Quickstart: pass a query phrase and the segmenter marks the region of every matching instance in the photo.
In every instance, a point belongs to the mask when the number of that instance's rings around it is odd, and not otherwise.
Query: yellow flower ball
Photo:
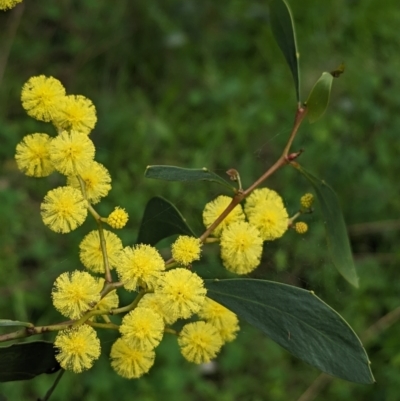
[[[126,247],[122,250],[119,263],[115,266],[120,280],[124,283],[124,288],[130,291],[135,291],[138,286],[145,286],[153,289],[165,267],[165,263],[157,249],[148,245],[140,244],[133,247]]]
[[[23,85],[21,96],[22,104],[23,108],[27,111],[28,115],[38,120],[48,122],[52,120],[58,113],[60,104],[65,96],[65,89],[59,80],[52,77],[47,77],[43,75],[32,77]]]
[[[259,230],[262,239],[266,241],[271,241],[281,237],[287,230],[289,221],[289,217],[281,197],[276,192],[266,188],[254,190],[252,194],[246,199],[245,208],[245,212],[248,218],[249,223],[254,226]]]
[[[74,130],[88,135],[94,127],[97,121],[96,110],[92,102],[92,101],[81,95],[70,95],[64,97],[59,106],[59,111],[53,120],[54,125],[56,126],[58,130]]]
[[[123,228],[126,224],[128,220],[129,217],[127,212],[123,209],[119,207],[116,207],[113,212],[109,215],[106,221],[111,227],[115,229],[119,229]]]
[[[307,193],[300,198],[300,203],[303,208],[307,209],[311,208],[312,205],[314,201],[314,195],[310,193]]]
[[[36,133],[25,136],[21,142],[17,145],[15,158],[19,169],[28,176],[37,177],[45,177],[51,174],[55,170],[50,158],[49,147],[51,139],[47,134],[41,133]]]
[[[48,192],[41,205],[41,214],[44,224],[54,231],[60,233],[67,233],[77,228],[85,221],[87,214],[87,203],[82,196],[81,192],[74,188],[66,186],[68,187],[59,187]]]
[[[58,351],[55,356],[56,359],[60,364],[63,369],[72,371],[75,373],[81,373],[82,371],[90,369],[93,365],[94,361],[98,359],[100,355],[100,342],[94,329],[85,324],[74,328],[61,331],[57,334],[54,344],[54,346]]]
[[[222,195],[212,201],[206,204],[203,213],[203,219],[204,225],[208,228],[222,213],[231,202],[232,198]],[[216,236],[220,236],[224,228],[230,224],[234,222],[241,221],[245,221],[245,216],[241,205],[237,205],[217,227],[212,233]]]
[[[306,233],[308,230],[308,225],[304,222],[297,222],[294,224],[294,228],[297,233],[302,234]]]
[[[206,363],[216,357],[222,346],[223,342],[216,328],[212,324],[201,321],[190,323],[185,325],[179,335],[178,340],[182,355],[190,362],[197,364]]]
[[[111,188],[111,178],[109,173],[107,169],[101,164],[95,161],[91,161],[88,165],[86,170],[81,172],[80,176],[83,181],[85,185],[85,192],[87,200],[94,204],[98,203],[102,197],[106,197]],[[67,185],[71,186],[80,190],[81,188],[79,181],[76,175],[68,176]]]
[[[229,342],[234,340],[239,330],[239,324],[237,316],[231,311],[220,304],[214,301],[207,297],[202,307],[198,314],[198,316],[214,326],[218,331],[221,337],[224,342]]]
[[[164,323],[162,317],[156,312],[148,308],[138,307],[137,308],[129,312],[123,319],[119,330],[122,335],[122,337],[126,343],[137,349],[143,350],[152,349],[158,346],[158,345],[162,339],[164,331]]]
[[[171,325],[176,322],[178,318],[167,314],[165,310],[162,307],[162,302],[161,298],[159,294],[152,293],[148,293],[144,295],[144,296],[140,301],[137,307],[141,307],[151,309],[162,317],[165,323],[166,324]]]
[[[143,350],[135,348],[128,344],[127,342],[120,338],[113,344],[110,355],[111,363],[112,368],[121,376],[128,379],[137,378],[148,372],[154,363],[155,353],[153,349],[149,349]]]
[[[50,142],[50,158],[55,168],[62,174],[68,176],[84,174],[91,166],[95,153],[95,148],[93,143],[85,134],[75,131],[64,131]]]
[[[80,259],[83,265],[88,269],[96,273],[105,273],[104,263],[104,259],[100,242],[100,238],[98,230],[94,230],[87,234],[79,245],[80,251]],[[111,269],[115,268],[120,263],[120,255],[123,248],[122,242],[118,236],[108,230],[104,230],[104,236],[108,261]]]
[[[52,299],[54,307],[63,315],[71,319],[78,319],[86,312],[92,309],[100,300],[100,292],[103,286],[87,272],[75,271],[71,273],[66,272],[61,274],[54,283],[52,294]]]
[[[263,247],[262,246],[263,242],[259,231],[253,226],[246,222],[236,222],[224,229],[221,236],[220,245],[223,264],[228,270],[237,274],[246,274],[254,270],[260,263]]]
[[[194,261],[200,259],[201,248],[202,244],[200,239],[194,237],[186,236],[179,236],[176,241],[172,245],[172,256],[175,260],[177,262],[185,266],[189,265]]]
[[[173,318],[188,318],[200,310],[204,302],[206,293],[203,280],[196,274],[184,268],[175,268],[177,269],[170,270],[159,278],[155,292],[159,297],[161,305],[165,312],[164,313]]]

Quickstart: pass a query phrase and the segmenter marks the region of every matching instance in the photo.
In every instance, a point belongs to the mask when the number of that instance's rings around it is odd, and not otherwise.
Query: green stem
[[[109,293],[114,290],[123,286],[123,284],[122,282],[118,282],[108,283],[106,282],[104,287],[100,294],[101,295],[101,299],[103,298]]]
[[[109,260],[108,260],[106,244],[104,233],[104,231],[100,220],[95,220],[97,221],[100,240],[101,248],[102,250],[103,260],[105,271],[105,279],[107,283],[112,283],[112,278],[110,270]]]
[[[178,335],[179,333],[177,331],[170,328],[164,328],[164,332],[167,333],[175,335]]]
[[[298,212],[290,218],[288,222],[288,226],[290,227],[293,223],[302,213],[300,211]]]
[[[101,221],[101,217],[96,211],[90,203],[87,197],[86,188],[85,184],[82,178],[78,175],[77,175],[82,193],[87,202],[87,207],[89,211],[97,222],[100,240],[100,244],[102,251],[104,268],[105,270],[105,279],[106,283],[112,283],[112,275],[111,277],[109,262],[107,254],[106,241],[105,242],[104,232]]]
[[[139,302],[142,298],[147,292],[146,290],[143,290],[139,292],[134,301],[130,304],[124,307],[117,308],[110,311],[109,314],[113,315],[125,312],[128,312],[134,309],[135,309]]]
[[[58,375],[56,379],[53,384],[47,392],[44,397],[41,401],[48,401],[51,395],[55,389],[62,377],[65,372],[62,368]]]
[[[119,325],[118,325],[111,323],[105,323],[91,322],[87,322],[87,324],[93,327],[98,328],[108,329],[115,330],[119,330]]]

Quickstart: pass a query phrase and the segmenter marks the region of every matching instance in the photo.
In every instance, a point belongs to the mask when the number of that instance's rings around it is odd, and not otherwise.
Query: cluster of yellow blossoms
[[[53,77],[37,76],[28,80],[22,88],[22,105],[29,115],[39,120],[52,123],[58,133],[54,138],[44,132],[27,135],[16,147],[16,159],[19,169],[28,176],[45,177],[56,171],[66,177],[65,185],[49,191],[41,205],[41,214],[44,224],[57,233],[68,233],[81,225],[89,212],[96,219],[99,229],[88,233],[80,243],[80,259],[85,269],[61,274],[55,281],[52,292],[53,306],[69,320],[57,335],[54,344],[58,351],[56,357],[62,368],[79,373],[90,368],[100,355],[100,343],[95,328],[117,329],[121,335],[112,346],[110,357],[113,369],[124,378],[137,378],[148,372],[154,362],[155,352],[165,333],[175,334],[183,356],[189,361],[198,364],[208,362],[216,356],[224,344],[233,340],[239,329],[237,316],[229,310],[207,297],[203,279],[187,268],[195,261],[200,259],[202,243],[198,238],[180,235],[171,247],[171,260],[166,263],[155,247],[143,243],[124,247],[120,238],[114,233],[103,228],[103,222],[113,229],[122,229],[129,219],[125,210],[118,207],[106,218],[99,216],[93,206],[106,196],[111,188],[111,178],[106,168],[94,160],[95,148],[89,136],[97,121],[95,106],[90,100],[80,95],[67,95],[63,85]],[[280,238],[292,223],[281,198],[275,191],[265,188],[256,190],[248,197],[243,208],[239,204],[213,232],[220,242],[222,262],[227,269],[238,274],[247,274],[260,264],[263,242]],[[232,201],[228,196],[220,196],[205,206],[203,214],[204,223],[208,228]],[[131,304],[120,307],[117,292],[119,287],[136,294]],[[178,319],[194,319],[196,315],[199,320],[186,323],[179,332],[172,327]],[[313,196],[306,196],[301,202],[303,208],[310,208]],[[126,313],[117,325],[109,317]],[[120,282],[112,282],[111,270],[115,270]],[[105,279],[91,274],[105,274]],[[297,232],[307,230],[299,226]]]
[[[220,239],[221,257],[224,265],[228,270],[237,274],[248,274],[260,264],[264,241],[271,241],[283,236],[290,224],[290,220],[282,199],[275,191],[267,188],[255,189],[246,200],[243,208],[239,203],[214,231],[214,235]],[[232,201],[230,197],[222,195],[206,205],[203,214],[203,221],[206,227],[210,226]]]
[[[58,133],[54,138],[44,132],[27,135],[16,147],[16,159],[19,169],[28,176],[45,177],[56,171],[67,177],[65,185],[49,191],[41,205],[41,214],[44,224],[54,231],[60,233],[67,233],[79,227],[84,221],[89,211],[96,219],[100,228],[88,233],[80,244],[80,259],[85,269],[61,274],[55,281],[52,292],[53,306],[65,317],[72,320],[65,323],[65,329],[59,331],[54,344],[58,351],[56,357],[62,367],[77,373],[90,368],[100,355],[100,343],[95,329],[100,327],[119,330],[120,336],[112,347],[110,357],[112,366],[117,373],[126,378],[138,378],[148,371],[154,362],[156,348],[166,332],[176,334],[183,356],[189,361],[197,364],[207,362],[216,356],[223,344],[234,339],[239,329],[238,320],[235,314],[207,297],[203,280],[195,273],[186,268],[200,258],[202,244],[199,239],[187,236],[178,237],[171,250],[174,263],[168,266],[155,247],[144,244],[123,247],[122,241],[116,234],[103,228],[103,222],[115,230],[124,227],[128,219],[127,213],[118,207],[106,218],[99,216],[92,206],[106,196],[111,188],[111,178],[106,168],[94,160],[95,148],[89,136],[97,121],[95,106],[84,96],[67,95],[63,85],[53,77],[38,76],[32,78],[23,86],[21,98],[23,106],[29,115],[39,120],[52,123]],[[120,307],[116,288],[122,287],[137,294],[130,305]],[[91,274],[106,274],[115,269],[119,280],[116,286],[107,287],[105,279]],[[178,319],[193,318],[196,314],[200,320],[188,323],[178,332],[171,327]],[[126,313],[119,325],[112,322],[109,317],[121,313]]]

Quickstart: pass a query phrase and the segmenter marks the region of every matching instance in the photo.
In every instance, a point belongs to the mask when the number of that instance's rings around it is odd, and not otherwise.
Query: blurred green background
[[[61,79],[69,94],[81,94],[93,100],[98,112],[98,123],[91,136],[97,148],[96,159],[106,165],[113,178],[113,189],[97,208],[105,216],[118,204],[130,212],[129,226],[120,233],[125,245],[134,243],[146,201],[157,194],[174,202],[198,233],[202,233],[201,212],[205,203],[224,191],[211,183],[183,184],[144,180],[143,173],[148,164],[169,164],[197,168],[205,166],[223,176],[229,168],[237,168],[246,187],[277,159],[291,129],[296,103],[289,69],[272,37],[268,23],[267,1],[122,0],[114,3],[93,0],[27,1],[13,10],[0,13],[0,317],[47,324],[61,319],[49,302],[52,284],[59,273],[79,268],[78,243],[95,224],[90,220],[70,235],[57,235],[43,226],[38,208],[47,191],[65,182],[58,174],[45,179],[32,179],[18,172],[13,157],[17,143],[28,133],[43,132],[54,134],[51,126],[28,118],[20,104],[20,89],[30,76],[45,74]],[[400,230],[399,164],[400,98],[400,8],[395,0],[340,0],[291,2],[301,56],[303,100],[323,71],[331,71],[344,61],[346,72],[334,85],[331,103],[324,118],[311,126],[305,121],[292,149],[305,149],[299,162],[336,189],[345,213],[361,285],[357,291],[340,277],[329,261],[319,209],[307,219],[310,229],[304,237],[289,231],[281,240],[266,244],[262,265],[252,275],[310,289],[345,317],[358,334],[400,305],[400,283],[398,270]],[[91,370],[78,376],[67,372],[56,391],[54,400],[160,400],[276,401],[297,400],[320,373],[295,358],[244,322],[237,340],[225,347],[216,362],[216,371],[208,375],[182,359],[173,338],[167,338],[157,350],[156,364],[144,379],[128,381],[115,375],[106,356],[116,334],[103,334],[104,355]],[[303,400],[399,400],[400,354],[399,322],[369,342],[367,348],[377,384],[360,385],[337,379]],[[291,214],[297,210],[300,196],[312,188],[289,166],[268,179],[267,185],[281,193]],[[44,395],[56,376],[44,374],[30,381],[1,384],[0,400],[34,400]],[[218,263],[217,251],[212,246],[196,269],[204,277],[224,274]]]

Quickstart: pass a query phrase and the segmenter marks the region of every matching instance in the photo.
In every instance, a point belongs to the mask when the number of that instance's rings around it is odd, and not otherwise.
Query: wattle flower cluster
[[[80,259],[84,269],[62,273],[54,282],[52,293],[53,306],[69,321],[64,322],[65,328],[57,334],[54,345],[57,349],[56,357],[62,368],[78,373],[91,368],[101,354],[101,345],[96,332],[98,328],[118,330],[119,335],[112,347],[110,357],[112,367],[120,375],[126,378],[137,378],[148,372],[154,362],[156,348],[162,340],[165,333],[175,334],[183,356],[189,361],[197,364],[208,362],[217,355],[223,344],[234,339],[239,329],[238,320],[235,314],[207,297],[203,279],[186,267],[200,259],[202,243],[197,237],[179,236],[172,246],[171,253],[173,263],[167,264],[155,247],[145,244],[139,244],[124,247],[120,238],[113,232],[103,228],[103,223],[114,229],[122,229],[128,221],[128,215],[123,208],[117,207],[106,217],[99,216],[93,206],[106,196],[111,188],[111,178],[106,168],[95,160],[95,147],[89,136],[97,121],[95,108],[90,100],[80,95],[67,95],[60,81],[52,77],[38,76],[30,78],[21,91],[22,105],[31,117],[53,124],[58,134],[53,137],[45,133],[35,133],[28,135],[17,145],[15,158],[19,169],[28,176],[45,177],[55,172],[65,175],[65,185],[48,191],[41,205],[41,216],[45,225],[56,233],[67,233],[81,226],[89,213],[95,218],[99,228],[88,233],[79,245]],[[120,307],[117,292],[120,287],[134,294],[132,304]],[[179,332],[172,326],[180,319],[191,319],[191,323],[186,323]],[[120,313],[126,313],[122,320],[113,316]],[[97,277],[92,274],[104,274],[106,279]],[[116,283],[112,281],[112,274],[119,279]]]
[[[237,274],[247,274],[251,272],[260,264],[264,241],[271,241],[281,237],[287,231],[289,224],[289,217],[281,197],[273,190],[267,188],[255,189],[245,201],[244,210],[241,205],[237,205],[224,221],[214,230],[213,234],[219,238],[220,244],[222,261],[227,270]],[[210,226],[221,214],[230,203],[232,199],[227,196],[219,196],[211,202],[206,205],[203,214],[203,221],[206,227]]]

